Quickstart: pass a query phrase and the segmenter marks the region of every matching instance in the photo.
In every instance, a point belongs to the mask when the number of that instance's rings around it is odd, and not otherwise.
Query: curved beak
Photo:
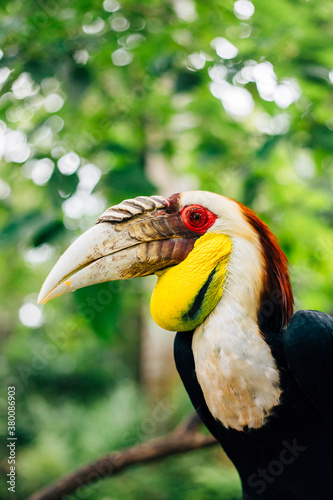
[[[133,200],[126,200],[120,204],[107,210],[99,219],[98,223],[78,238],[64,253],[59,259],[44,282],[38,298],[38,303],[44,303],[56,297],[83,287],[103,282],[151,275],[163,269],[177,264],[184,260],[193,248],[197,236],[186,228],[182,220],[174,199],[170,199],[157,197],[140,197]]]

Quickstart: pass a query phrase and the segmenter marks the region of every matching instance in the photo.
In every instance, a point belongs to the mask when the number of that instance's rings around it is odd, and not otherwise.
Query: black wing
[[[193,331],[191,332],[177,332],[174,343],[174,354],[176,366],[186,390],[197,413],[204,424],[215,438],[218,439],[216,422],[214,418],[211,414],[207,406],[200,386],[196,376],[195,366],[192,348],[192,343]]]
[[[320,413],[330,427],[333,423],[333,318],[325,313],[314,311],[298,311],[292,317],[285,334],[285,351],[288,364],[291,371],[301,388],[313,405]]]

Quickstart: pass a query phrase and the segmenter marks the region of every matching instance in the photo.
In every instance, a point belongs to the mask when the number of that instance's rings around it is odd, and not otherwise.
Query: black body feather
[[[205,425],[216,438],[237,469],[242,483],[244,500],[306,500],[333,499],[333,319],[328,315],[315,311],[298,311],[292,318],[287,328],[278,333],[263,332],[264,337],[271,350],[280,374],[282,393],[280,404],[274,408],[265,425],[259,429],[245,429],[241,431],[226,428],[210,414],[196,376],[192,347],[193,332],[181,332],[176,335],[174,352],[177,369],[194,407]]]

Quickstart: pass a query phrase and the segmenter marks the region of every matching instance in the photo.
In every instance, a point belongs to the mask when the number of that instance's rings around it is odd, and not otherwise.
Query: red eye
[[[203,234],[212,226],[216,219],[216,215],[204,207],[200,205],[191,205],[193,206],[184,207],[181,212],[182,218],[187,228],[199,234]]]
[[[197,227],[201,227],[205,221],[206,218],[203,216],[202,212],[199,211],[194,209],[194,210],[190,212],[190,220],[192,224],[193,225]]]

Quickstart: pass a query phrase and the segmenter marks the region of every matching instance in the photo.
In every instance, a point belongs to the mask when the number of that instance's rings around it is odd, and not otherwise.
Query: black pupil
[[[192,223],[196,225],[200,224],[202,220],[202,214],[199,212],[192,212],[190,218]]]

